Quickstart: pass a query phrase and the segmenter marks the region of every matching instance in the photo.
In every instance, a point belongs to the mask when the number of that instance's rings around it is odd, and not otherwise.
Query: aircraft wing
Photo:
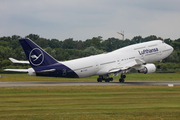
[[[10,61],[14,63],[27,64],[29,64],[29,61],[20,61],[13,58],[9,58]]]
[[[19,72],[28,72],[28,69],[4,69],[4,71],[8,71]]]
[[[135,66],[144,64],[144,62],[143,61],[139,59],[134,59],[136,60],[133,60],[125,64],[124,64],[118,68],[113,68],[108,71],[109,75],[111,73],[118,73],[122,71],[130,70],[131,68]]]

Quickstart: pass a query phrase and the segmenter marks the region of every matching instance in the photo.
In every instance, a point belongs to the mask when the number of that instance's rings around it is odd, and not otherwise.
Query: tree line
[[[159,39],[172,46],[174,49],[173,53],[167,58],[163,60],[163,63],[173,63],[174,68],[179,69],[180,69],[180,38],[175,40],[171,40],[170,38],[166,39],[161,38],[154,35],[150,35],[150,36],[143,38],[140,36],[136,36],[131,39],[132,40],[128,39],[123,40],[116,38],[109,38],[105,40],[103,40],[101,36],[95,37],[91,38],[93,39],[88,39],[84,41],[80,40],[73,40],[73,38],[66,39],[62,41],[57,39],[48,39],[38,36],[40,35],[34,34],[30,34],[26,36],[25,37],[25,38],[29,38],[41,47],[52,56],[59,61],[62,61],[74,59],[88,56],[102,53],[106,52],[110,52],[117,49],[130,45],[145,42]],[[7,59],[11,57],[20,60],[27,60],[27,59],[23,50],[19,42],[19,40],[23,37],[16,35],[12,35],[14,36],[8,36],[0,37],[0,69],[11,67],[12,68],[23,68],[30,67],[27,65],[16,65],[11,63],[11,62]],[[166,64],[166,69],[168,69]]]

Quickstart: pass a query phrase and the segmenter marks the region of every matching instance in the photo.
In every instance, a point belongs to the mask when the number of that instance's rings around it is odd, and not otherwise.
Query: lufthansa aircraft
[[[128,46],[111,52],[82,58],[72,60],[61,62],[59,62],[51,56],[36,44],[32,41],[29,39],[20,39],[19,41],[24,50],[27,57],[29,61],[19,61],[15,59],[11,58],[9,59],[14,63],[25,63],[30,64],[32,68],[26,69],[6,69],[4,70],[9,71],[28,72],[29,75],[34,76],[46,76],[59,77],[78,78],[87,77],[97,75],[99,75],[98,82],[102,82],[102,80],[105,80],[105,82],[113,81],[113,78],[108,77],[110,76],[108,75],[113,74],[113,76],[120,76],[119,82],[124,82],[124,78],[126,78],[126,75],[123,75],[133,68],[135,68],[140,73],[154,73],[156,70],[156,66],[151,63],[155,62],[159,62],[163,59],[167,57],[172,53],[173,49],[172,47],[160,40],[156,40],[137,44]],[[160,64],[158,67],[161,68]]]

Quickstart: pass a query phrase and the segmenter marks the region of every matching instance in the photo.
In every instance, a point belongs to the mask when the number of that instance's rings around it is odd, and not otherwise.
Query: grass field
[[[16,120],[25,119],[40,120],[49,119],[53,120],[57,119],[68,120],[82,120],[86,119],[93,120],[114,120],[118,119],[122,120],[133,119],[159,120],[178,119],[180,118],[180,86],[171,87],[163,86],[76,86],[72,87],[0,87],[0,119],[7,119]]]
[[[57,119],[64,120],[82,120],[86,119],[93,120],[114,120],[121,119],[119,120],[136,119],[157,120],[180,119],[180,86],[169,87],[167,86],[70,86],[65,87],[0,87],[0,119],[21,120],[19,119],[32,120],[41,120],[48,119],[53,120]],[[98,76],[94,76],[86,78],[76,79],[61,78],[43,77],[37,77],[29,76],[25,74],[1,74],[2,77],[0,79],[1,82],[20,81],[96,81]],[[170,81],[180,80],[180,73],[172,73],[170,74],[127,74],[126,81]],[[119,79],[119,77],[115,77],[115,81]]]
[[[4,82],[17,81],[97,81],[98,76],[94,76],[85,78],[60,78],[48,77],[44,77],[30,76],[26,74],[1,74],[2,78],[0,78],[0,82]],[[166,74],[161,73],[147,74],[142,74],[134,73],[132,74],[126,74],[126,76],[127,76],[125,80],[128,81],[180,81],[180,73],[164,73]],[[114,81],[118,81],[120,77],[118,76],[119,77],[114,77]]]

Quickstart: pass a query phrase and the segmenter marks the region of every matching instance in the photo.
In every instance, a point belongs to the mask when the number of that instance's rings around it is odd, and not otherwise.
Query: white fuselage
[[[70,60],[71,61],[59,62],[65,65],[71,69],[80,77],[86,77],[94,75],[102,75],[107,74],[110,69],[113,68],[119,68],[127,63],[136,59],[140,59],[144,63],[150,63],[160,61],[168,56],[172,53],[173,49],[173,48],[160,40],[156,40],[154,41],[146,42],[128,46],[111,52],[97,55],[87,57],[78,59]]]

